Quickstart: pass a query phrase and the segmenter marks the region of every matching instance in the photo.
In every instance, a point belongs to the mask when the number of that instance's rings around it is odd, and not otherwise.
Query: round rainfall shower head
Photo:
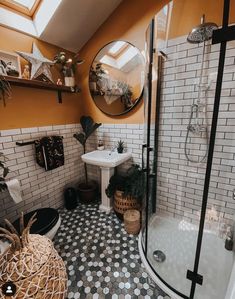
[[[205,23],[205,15],[203,15],[201,20],[201,24],[193,29],[189,34],[187,38],[187,41],[190,43],[195,43],[195,44],[207,41],[211,39],[212,37],[213,31],[218,28],[217,24],[210,22]]]
[[[199,43],[210,40],[212,38],[213,30],[217,29],[219,27],[214,23],[204,23],[193,29],[189,34],[187,38],[187,41],[190,43]]]

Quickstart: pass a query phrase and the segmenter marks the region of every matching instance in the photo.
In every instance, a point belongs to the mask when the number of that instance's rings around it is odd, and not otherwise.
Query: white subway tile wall
[[[82,148],[80,144],[73,138],[73,134],[80,129],[80,125],[77,124],[67,125],[40,127],[26,128],[10,130],[4,130],[0,131],[0,152],[4,153],[7,159],[6,163],[10,170],[10,172],[7,178],[17,178],[20,182],[22,190],[22,195],[23,201],[17,204],[14,203],[8,192],[4,192],[0,193],[0,223],[5,217],[12,221],[20,215],[21,211],[28,212],[35,209],[43,207],[50,207],[59,208],[63,203],[63,192],[66,187],[71,186],[75,186],[78,181],[82,179],[84,175],[81,158]],[[35,158],[35,152],[34,145],[20,146],[16,146],[16,141],[23,142],[34,140],[46,136],[51,136],[58,135],[65,137],[63,138],[65,161],[65,165],[47,172],[36,163]]]
[[[158,155],[159,159],[157,195],[157,206],[165,213],[175,217],[185,218],[189,221],[198,223],[200,215],[205,174],[206,162],[194,163],[187,161],[184,150],[186,136],[191,110],[191,105],[198,100],[198,86],[202,55],[202,45],[186,43],[186,35],[168,42],[169,47],[164,50],[168,56],[163,68],[161,110],[160,121],[160,134]],[[222,93],[212,172],[208,202],[207,219],[208,223],[228,223],[234,220],[235,208],[235,202],[232,197],[235,186],[235,106],[234,90],[235,86],[235,43],[231,42],[228,47]],[[204,66],[202,81],[205,85],[200,97],[202,103],[206,103],[207,111],[201,112],[201,120],[206,113],[209,134],[215,93],[215,82],[219,56],[219,45],[207,45]],[[205,133],[196,136],[191,133],[188,140],[187,148],[191,158],[200,160],[206,152],[207,142]],[[205,88],[208,83],[210,89],[205,93]]]
[[[17,178],[20,182],[22,190],[23,201],[16,205],[7,192],[0,193],[0,223],[6,218],[13,220],[17,218],[22,211],[27,212],[42,207],[52,207],[57,208],[63,205],[63,192],[66,187],[71,186],[75,186],[80,181],[84,179],[84,172],[83,163],[80,157],[83,153],[83,149],[79,142],[72,136],[76,132],[81,131],[81,126],[78,124],[71,124],[67,125],[26,128],[0,131],[0,151],[6,155],[7,161],[7,165],[11,171],[7,178]],[[87,151],[96,150],[99,138],[104,141],[106,149],[111,149],[117,142],[120,138],[125,141],[126,150],[132,152],[133,157],[130,161],[120,168],[120,170],[126,169],[133,163],[141,163],[141,149],[143,129],[143,125],[135,124],[104,124],[89,138],[87,146]],[[53,135],[59,135],[64,137],[63,141],[65,158],[65,165],[56,169],[47,172],[42,168],[36,164],[34,145],[20,146],[16,146],[16,141],[23,142],[40,138],[46,136],[51,136]],[[100,170],[97,166],[88,165],[88,170],[89,178],[100,182]]]

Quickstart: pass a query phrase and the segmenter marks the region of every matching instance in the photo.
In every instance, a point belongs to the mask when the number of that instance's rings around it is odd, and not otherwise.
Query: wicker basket
[[[29,234],[30,227],[34,221],[32,217],[27,227],[23,230],[21,230],[21,236],[19,236],[12,225],[8,223],[9,230],[0,229],[1,235],[9,240],[11,244],[8,248],[0,257],[0,271],[1,275],[0,280],[0,298],[10,298],[4,295],[4,289],[9,282],[13,283],[16,290],[15,294],[11,295],[10,299],[27,299],[31,298],[38,299],[65,299],[67,292],[67,276],[65,266],[61,258],[54,248],[52,241],[47,238],[46,237],[34,234]],[[24,223],[22,219],[20,223]]]
[[[130,197],[132,196],[123,197],[123,192],[118,190],[117,190],[114,195],[114,210],[119,218],[122,219],[125,212],[126,211],[132,209],[140,210],[140,205],[136,198]]]
[[[139,233],[140,229],[140,212],[137,210],[127,210],[124,214],[124,226],[126,231],[130,234],[134,234],[134,235]]]

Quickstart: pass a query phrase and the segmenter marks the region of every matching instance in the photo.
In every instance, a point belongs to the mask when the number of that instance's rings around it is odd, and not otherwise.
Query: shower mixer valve
[[[195,125],[194,125],[191,124],[187,126],[187,129],[194,134],[197,134],[198,135],[202,133],[202,132],[206,132],[207,131],[207,127],[206,126],[197,124]]]

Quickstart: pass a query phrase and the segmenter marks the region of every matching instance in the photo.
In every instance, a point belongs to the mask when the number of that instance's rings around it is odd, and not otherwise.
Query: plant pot
[[[92,181],[91,181],[87,184],[84,182],[78,184],[78,194],[80,202],[87,203],[93,202],[96,198],[98,193],[98,185],[96,182]]]
[[[125,149],[121,148],[117,148],[117,152],[119,153],[123,153],[123,150]]]
[[[133,197],[129,196],[123,197],[123,191],[116,190],[115,194],[114,195],[114,210],[118,218],[123,221],[123,216],[126,211],[131,209],[140,210],[141,207],[137,199]]]
[[[70,87],[74,87],[75,85],[75,79],[72,75],[72,77],[64,77],[65,85],[66,86]]]

